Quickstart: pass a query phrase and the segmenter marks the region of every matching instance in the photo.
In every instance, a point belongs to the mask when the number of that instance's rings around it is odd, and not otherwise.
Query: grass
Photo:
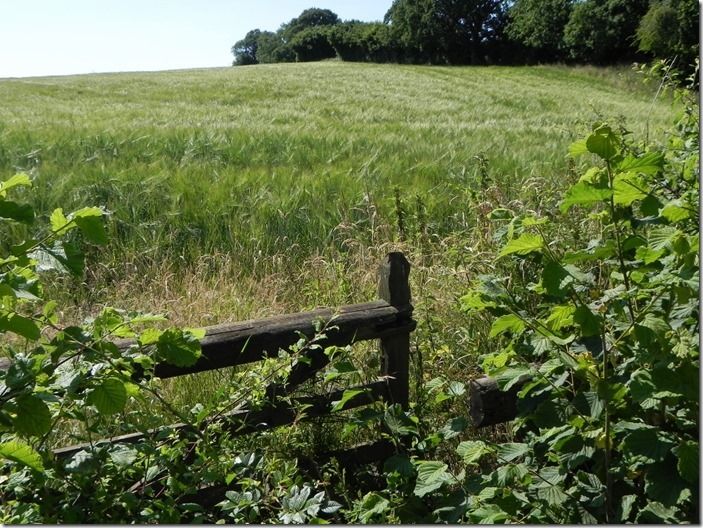
[[[38,189],[35,207],[47,216],[54,207],[103,206],[111,212],[109,249],[93,252],[86,280],[57,282],[52,293],[63,299],[68,320],[90,314],[103,304],[169,313],[176,324],[202,325],[372,299],[375,295],[375,267],[389,249],[406,250],[413,264],[412,285],[420,326],[414,337],[416,379],[446,372],[476,370],[476,332],[456,310],[456,299],[476,274],[491,267],[494,226],[485,216],[493,207],[540,210],[552,207],[575,174],[566,157],[567,146],[599,118],[620,119],[639,136],[659,137],[673,117],[669,102],[652,100],[657,87],[644,85],[629,69],[546,67],[432,67],[325,62],[153,73],[105,74],[0,81],[0,179],[22,170],[30,172]],[[398,210],[405,211],[403,231],[398,230]],[[575,222],[566,219],[564,230],[574,230]],[[182,394],[196,391],[183,385]]]

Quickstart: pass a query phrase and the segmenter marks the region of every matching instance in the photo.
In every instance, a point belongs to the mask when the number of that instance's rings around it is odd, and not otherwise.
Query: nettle
[[[642,522],[694,522],[698,520],[699,414],[699,229],[698,119],[695,102],[690,100],[663,150],[633,142],[625,130],[598,122],[586,138],[571,145],[570,155],[597,160],[565,194],[559,209],[578,230],[571,241],[550,238],[550,232],[564,231],[551,219],[528,214],[511,217],[497,235],[505,241],[497,259],[505,275],[481,276],[473,289],[461,299],[465,312],[489,322],[493,352],[482,357],[484,370],[505,390],[519,388],[518,418],[512,423],[513,441],[502,443],[479,440],[462,441],[456,448],[460,463],[414,458],[405,470],[386,473],[404,478],[405,488],[390,485],[384,494],[367,494],[369,519],[391,519],[410,508],[423,521],[550,523]],[[587,232],[596,234],[588,243],[580,244]],[[440,434],[446,441],[457,434]]]

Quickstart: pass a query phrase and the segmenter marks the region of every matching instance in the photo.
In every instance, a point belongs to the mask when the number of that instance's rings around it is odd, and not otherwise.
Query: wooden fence
[[[163,363],[156,366],[155,375],[163,379],[250,363],[277,356],[279,350],[291,347],[302,337],[315,338],[321,325],[325,326],[324,337],[315,343],[320,346],[303,351],[304,357],[294,365],[285,383],[271,384],[267,387],[267,405],[258,410],[239,410],[216,418],[231,435],[243,435],[293,423],[299,419],[309,419],[331,413],[335,402],[339,402],[349,389],[357,394],[346,401],[341,410],[346,410],[382,401],[408,408],[409,388],[408,370],[409,362],[410,334],[415,328],[409,283],[410,265],[402,253],[389,253],[379,272],[379,300],[332,309],[324,309],[257,320],[207,327],[205,336],[201,341],[202,355],[194,365],[185,368]],[[330,361],[323,348],[334,345],[341,346],[375,339],[380,341],[381,373],[375,382],[342,389],[320,396],[286,398],[296,387],[315,376]],[[376,442],[334,454],[353,464],[376,460],[390,455],[387,444]],[[159,432],[155,429],[146,433],[135,433],[100,440],[91,444],[80,444],[57,449],[53,452],[60,457],[67,457],[98,443],[134,443]],[[193,427],[188,424],[172,424],[169,429],[179,431]]]

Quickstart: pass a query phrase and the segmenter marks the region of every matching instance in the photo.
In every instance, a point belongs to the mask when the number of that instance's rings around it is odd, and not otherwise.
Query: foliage
[[[498,39],[505,23],[506,3],[502,0],[443,0],[439,1],[419,0],[395,0],[384,18],[391,26],[393,36],[405,51],[407,61],[420,62],[462,64],[477,64],[485,62],[485,54],[491,41]]]
[[[570,18],[564,30],[564,43],[569,50],[571,57],[580,61],[598,64],[610,63],[614,61],[627,61],[636,58],[634,40],[639,21],[647,11],[648,5],[648,0],[585,0],[574,5]]]
[[[231,50],[235,58],[233,64],[238,66],[245,65],[258,64],[259,60],[257,58],[258,42],[262,32],[258,29],[255,29],[248,32],[243,39],[235,43]]]
[[[391,36],[391,31],[389,25],[378,23],[368,23],[356,21],[346,21],[331,28],[328,38],[338,57],[345,61],[390,62],[397,60],[398,54],[397,46],[395,45]]]
[[[451,469],[444,461],[418,457],[405,489],[390,488],[372,503],[386,515],[413,507],[422,521],[575,524],[642,522],[667,523],[698,522],[699,482],[699,231],[699,142],[697,105],[693,93],[679,92],[686,106],[665,148],[634,141],[626,130],[599,121],[585,139],[575,142],[569,150],[573,157],[589,156],[597,160],[566,193],[560,208],[563,215],[585,208],[581,225],[596,236],[585,244],[553,237],[551,218],[528,213],[512,217],[499,235],[505,240],[497,261],[510,275],[484,275],[462,302],[468,314],[493,319],[489,338],[500,340],[501,349],[483,356],[483,366],[504,390],[519,385],[518,418],[513,425],[513,441],[463,440],[455,449],[462,462]],[[446,428],[435,434],[448,440]]]
[[[530,49],[535,59],[542,61],[554,61],[566,58],[563,39],[564,35],[564,29],[569,20],[573,6],[573,0],[517,0],[508,11],[509,21],[506,30],[507,36],[522,43]]]
[[[685,74],[690,74],[695,61],[699,54],[699,36],[698,32],[699,2],[692,0],[664,0],[652,3],[638,26],[636,35],[640,50],[650,52],[655,58],[668,59],[677,58],[678,65]]]
[[[290,39],[290,47],[295,53],[297,62],[306,62],[315,61],[332,58],[336,56],[335,50],[329,42],[330,26],[312,26],[299,31]]]
[[[290,41],[300,32],[314,28],[333,26],[341,22],[337,14],[328,9],[310,8],[303,11],[298,17],[294,18],[287,23],[282,25],[280,31],[283,37],[286,41]]]

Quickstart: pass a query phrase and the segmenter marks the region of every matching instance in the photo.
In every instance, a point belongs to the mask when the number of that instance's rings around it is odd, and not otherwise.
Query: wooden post
[[[410,331],[396,335],[380,339],[382,355],[382,376],[388,377],[388,383],[390,403],[399,404],[406,410],[409,405],[409,373]],[[409,322],[412,318],[412,308],[409,281],[410,265],[402,252],[393,252],[388,254],[387,261],[379,268],[379,297],[403,312]]]
[[[470,413],[474,427],[479,428],[506,422],[513,420],[517,415],[517,394],[529,379],[519,382],[507,391],[501,391],[495,379],[488,377],[482,377],[470,381]]]

